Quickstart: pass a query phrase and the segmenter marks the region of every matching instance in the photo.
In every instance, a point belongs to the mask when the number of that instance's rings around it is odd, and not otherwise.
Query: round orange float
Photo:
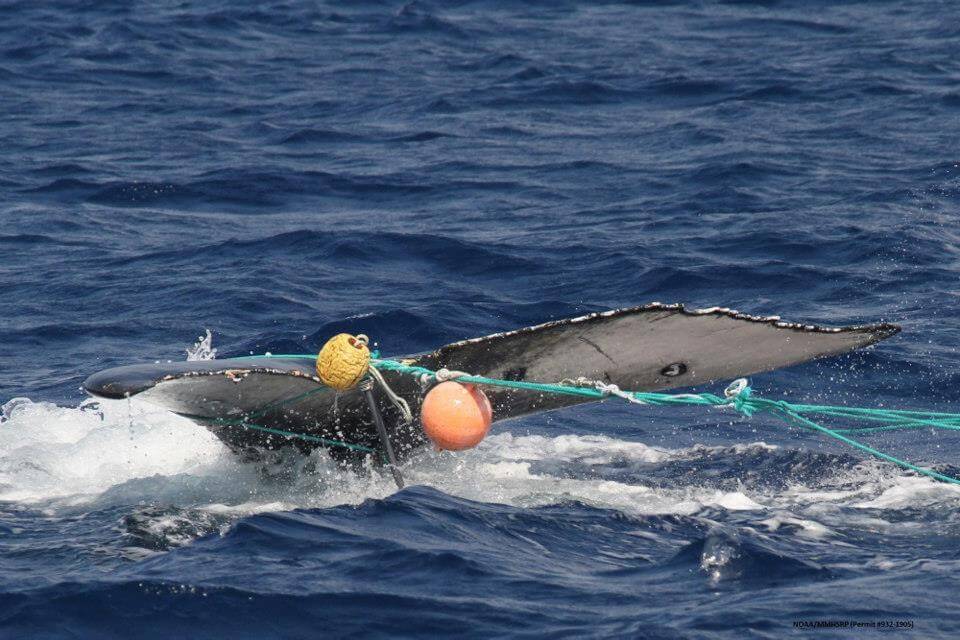
[[[486,395],[474,385],[463,384],[452,381],[446,381],[435,386],[429,391],[424,399],[421,410],[421,420],[425,433],[439,449],[457,451],[471,448],[479,444],[488,432],[492,419],[492,407]]]

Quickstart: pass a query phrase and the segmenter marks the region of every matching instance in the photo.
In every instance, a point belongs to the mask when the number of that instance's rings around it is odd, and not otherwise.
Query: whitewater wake
[[[505,429],[490,436],[476,449],[458,454],[425,450],[405,463],[402,470],[409,484],[425,484],[463,498],[528,507],[574,501],[633,514],[695,514],[706,509],[765,511],[780,509],[822,511],[833,507],[896,508],[960,498],[960,488],[906,475],[871,461],[834,465],[835,454],[790,451],[761,442],[724,447],[659,448],[599,435],[515,435]],[[17,397],[3,405],[0,420],[0,499],[52,509],[115,504],[161,504],[243,513],[354,504],[396,492],[392,480],[377,469],[354,471],[337,466],[321,449],[306,457],[289,449],[262,463],[242,463],[208,430],[184,418],[136,400],[88,401],[72,408]],[[768,482],[747,466],[763,468],[788,467],[776,482]],[[726,466],[725,475],[704,469],[718,465]]]

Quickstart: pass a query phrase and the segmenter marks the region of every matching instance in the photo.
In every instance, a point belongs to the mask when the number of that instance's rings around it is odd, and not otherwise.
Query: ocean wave
[[[480,448],[457,455],[426,451],[402,468],[411,485],[399,493],[388,474],[345,471],[322,454],[284,453],[257,465],[239,462],[203,427],[137,403],[84,403],[80,381],[102,367],[184,357],[184,347],[209,328],[220,355],[316,350],[333,332],[366,332],[386,355],[429,351],[447,342],[656,299],[836,325],[886,320],[903,324],[903,333],[868,350],[753,377],[753,388],[765,397],[817,403],[953,410],[960,400],[956,361],[957,182],[955,25],[941,3],[831,5],[758,2],[565,2],[364,0],[348,4],[231,3],[0,2],[0,77],[5,89],[0,167],[0,317],[0,581],[0,636],[110,635],[291,637],[316,635],[683,637],[777,635],[806,613],[856,620],[865,610],[849,593],[868,593],[871,611],[912,614],[920,636],[950,635],[955,625],[938,596],[956,573],[957,490],[876,462],[768,418],[601,403],[499,424]],[[955,474],[956,438],[921,431],[870,436],[877,447]]]

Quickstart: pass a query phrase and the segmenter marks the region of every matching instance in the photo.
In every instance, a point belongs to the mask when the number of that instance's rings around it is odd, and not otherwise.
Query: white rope
[[[438,382],[442,382],[456,379],[465,376],[469,376],[470,374],[465,372],[454,370],[450,370],[446,368],[441,368],[436,372],[435,377]]]
[[[634,404],[647,405],[648,403],[636,397],[634,393],[621,390],[617,384],[608,384],[601,381],[591,379],[584,377],[579,377],[575,379],[562,379],[559,384],[568,386],[585,387],[593,388],[601,392],[606,396],[615,396]],[[698,394],[673,394],[677,398],[699,398]],[[735,382],[734,384],[742,382],[743,386],[737,388],[736,393],[738,393],[749,384],[744,378]]]
[[[402,414],[406,423],[410,424],[413,420],[412,412],[407,402],[390,388],[380,372],[372,365],[369,369],[369,373],[380,386],[390,400]]]
[[[735,411],[737,410],[735,403],[736,400],[743,391],[749,387],[749,380],[745,378],[738,378],[730,383],[724,390],[724,395],[728,401],[726,405],[721,405],[721,409],[731,409]]]
[[[623,399],[635,404],[646,405],[647,403],[637,398],[631,393],[622,391],[617,384],[607,384],[600,381],[595,381],[594,387],[599,391],[605,395],[612,395]]]
[[[632,393],[623,391],[615,384],[608,384],[601,381],[590,379],[582,376],[575,379],[562,379],[559,384],[567,386],[586,387],[591,387],[599,391],[606,396],[615,396],[635,404],[646,405],[646,402],[635,397]]]
[[[739,378],[729,384],[724,391],[724,396],[729,399],[733,399],[740,395],[749,385],[749,381],[745,378]]]
[[[458,378],[472,375],[466,372],[455,370],[450,370],[446,368],[442,368],[431,374],[422,374],[419,378],[420,385],[425,390],[431,382],[435,381],[439,383],[458,379]]]

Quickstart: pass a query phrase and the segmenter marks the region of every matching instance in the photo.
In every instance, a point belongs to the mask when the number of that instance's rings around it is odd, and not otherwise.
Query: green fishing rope
[[[620,392],[625,396],[643,404],[661,406],[694,405],[720,407],[731,407],[748,417],[759,412],[768,412],[784,420],[828,436],[877,458],[934,479],[951,484],[960,485],[960,479],[925,468],[882,452],[848,436],[847,433],[872,432],[863,429],[835,430],[822,426],[802,414],[812,414],[889,423],[881,427],[866,428],[873,430],[895,430],[927,427],[960,431],[960,414],[937,412],[911,411],[820,405],[793,404],[786,401],[773,401],[754,396],[750,387],[745,384],[730,396],[720,397],[710,393],[693,394],[670,394],[651,392]],[[554,384],[503,380],[478,376],[465,375],[456,377],[458,381],[499,387],[590,398],[600,400],[610,397],[610,392],[598,389]],[[436,380],[436,372],[423,367],[408,365],[393,360],[379,359],[372,363],[379,368]]]
[[[285,398],[268,403],[262,406],[256,411],[246,415],[244,420],[235,420],[220,418],[213,419],[200,416],[184,415],[186,417],[209,422],[213,424],[231,427],[240,427],[250,430],[319,444],[329,447],[338,447],[368,453],[377,453],[373,448],[343,441],[278,429],[256,424],[252,422],[264,417],[269,411],[294,404],[315,394],[328,390],[326,386],[320,385],[315,388],[288,398]],[[262,356],[249,356],[256,358],[269,358],[274,357],[283,358],[306,357],[313,358],[313,356],[281,356],[266,355]]]
[[[785,421],[824,435],[853,447],[874,457],[931,478],[960,486],[960,479],[909,462],[883,452],[850,437],[851,435],[926,428],[960,431],[960,414],[943,412],[865,408],[828,405],[796,404],[781,400],[775,401],[757,397],[745,382],[739,388],[723,397],[708,393],[692,394],[672,394],[653,392],[623,392],[616,389],[618,395],[629,401],[655,406],[686,406],[730,407],[748,417],[760,412],[770,413]],[[610,386],[605,389],[558,384],[507,380],[471,375],[454,376],[457,381],[503,388],[603,400],[611,397]],[[390,371],[414,376],[422,380],[438,381],[437,371],[388,359],[380,359],[375,351],[371,364],[381,371]],[[369,452],[375,452],[371,448],[268,428],[239,421],[232,421],[239,425],[271,433]],[[805,414],[876,423],[880,425],[847,429],[830,429],[808,418]],[[248,418],[255,419],[271,409],[296,402],[326,388],[322,387],[270,404]],[[247,358],[309,359],[314,360],[316,356],[311,354],[263,354]]]

